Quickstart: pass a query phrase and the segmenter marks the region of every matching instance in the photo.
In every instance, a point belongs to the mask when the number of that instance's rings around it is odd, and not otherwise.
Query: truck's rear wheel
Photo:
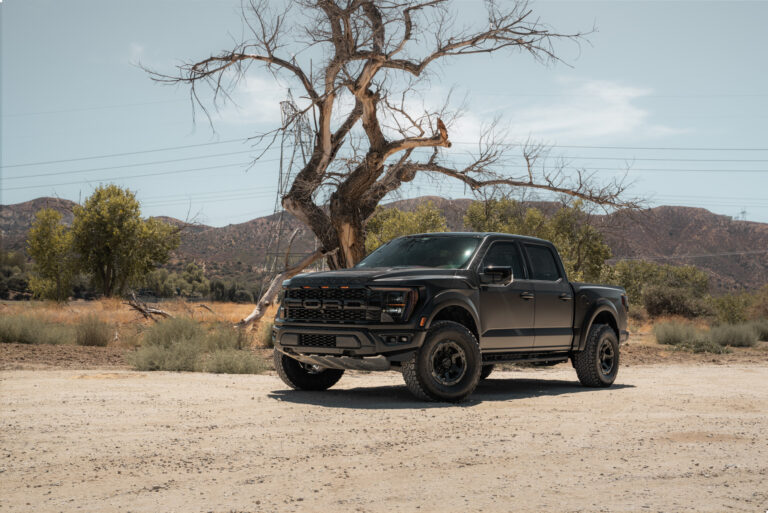
[[[305,364],[284,354],[279,351],[275,350],[273,357],[275,369],[278,375],[283,381],[287,385],[294,389],[319,391],[328,389],[339,381],[344,373],[344,370],[338,369],[331,369],[313,365]]]
[[[402,367],[405,383],[413,395],[420,399],[438,401],[459,402],[467,398],[475,389],[480,379],[482,362],[478,344],[473,334],[463,325],[450,321],[439,321],[432,326],[423,345],[416,351],[411,359],[404,361]]]
[[[584,350],[573,355],[572,360],[580,382],[584,387],[608,387],[615,381],[619,366],[619,344],[616,334],[610,326],[602,324],[594,324],[590,329]]]

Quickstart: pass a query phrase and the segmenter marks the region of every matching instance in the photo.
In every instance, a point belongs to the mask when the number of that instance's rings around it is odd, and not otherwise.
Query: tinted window
[[[560,277],[559,269],[554,256],[550,249],[544,246],[530,245],[526,245],[526,249],[532,268],[532,279],[536,280],[557,281]]]
[[[479,237],[465,236],[430,236],[428,237],[404,237],[395,239],[379,248],[362,260],[356,267],[428,267],[452,269],[462,268],[468,262],[475,251],[480,241]]]
[[[483,267],[490,266],[498,266],[511,267],[514,278],[524,279],[525,277],[522,262],[522,258],[517,244],[512,242],[495,242],[488,251],[483,261]]]

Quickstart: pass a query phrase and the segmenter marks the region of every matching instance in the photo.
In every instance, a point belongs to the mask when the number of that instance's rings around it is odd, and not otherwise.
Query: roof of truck
[[[408,235],[404,237],[443,237],[472,236],[480,238],[485,238],[491,236],[497,236],[497,237],[541,243],[552,244],[551,242],[540,238],[515,234],[495,232],[433,232],[431,233],[424,233]]]

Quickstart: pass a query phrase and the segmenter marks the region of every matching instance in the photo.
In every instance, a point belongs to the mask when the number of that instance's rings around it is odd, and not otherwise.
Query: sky
[[[280,124],[279,102],[292,84],[255,67],[232,94],[238,104],[225,104],[212,115],[213,129],[199,110],[194,117],[187,87],[154,83],[138,63],[171,75],[180,62],[198,60],[231,47],[243,34],[239,0],[109,0],[1,0],[0,15],[0,204],[14,204],[46,195],[82,201],[101,183],[116,183],[136,191],[145,216],[165,215],[222,227],[274,212],[280,158],[277,147],[267,151],[254,166],[249,165],[260,150],[244,140]],[[564,41],[555,48],[564,62],[544,65],[519,52],[448,60],[439,67],[420,101],[437,106],[450,90],[466,103],[465,115],[449,134],[454,146],[444,154],[460,161],[476,144],[480,128],[498,116],[510,141],[534,140],[548,145],[551,156],[592,172],[600,182],[627,175],[631,196],[645,199],[648,205],[681,205],[699,207],[736,218],[768,223],[768,30],[768,1],[555,1],[541,0],[530,4],[542,21],[563,32],[595,30],[579,45]],[[419,196],[472,197],[459,183],[418,178],[402,190],[399,197]],[[478,0],[454,1],[461,20],[477,21]]]

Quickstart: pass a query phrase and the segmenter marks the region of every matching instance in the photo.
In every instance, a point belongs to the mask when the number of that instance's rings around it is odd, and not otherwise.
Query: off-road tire
[[[409,391],[418,399],[432,401],[460,402],[466,399],[475,389],[480,379],[482,361],[478,343],[474,335],[463,325],[450,321],[438,321],[430,329],[424,342],[411,358],[402,363],[403,377]],[[454,364],[445,368],[439,366],[435,368],[435,362],[443,362],[451,360]],[[445,357],[441,361],[441,355]]]
[[[593,324],[589,332],[584,350],[573,355],[572,362],[580,382],[584,387],[607,387],[613,384],[617,376],[619,365],[619,344],[616,334],[610,326],[603,324]],[[606,368],[606,358],[610,358],[610,369]]]
[[[275,350],[273,357],[275,370],[284,383],[294,389],[299,390],[321,391],[329,388],[338,382],[344,373],[344,370],[338,369],[321,368],[314,372],[310,372],[302,363],[284,354],[279,351]]]
[[[486,365],[482,365],[480,377],[480,380],[483,380],[489,377],[492,372],[493,372],[494,368],[494,364],[484,364]]]

